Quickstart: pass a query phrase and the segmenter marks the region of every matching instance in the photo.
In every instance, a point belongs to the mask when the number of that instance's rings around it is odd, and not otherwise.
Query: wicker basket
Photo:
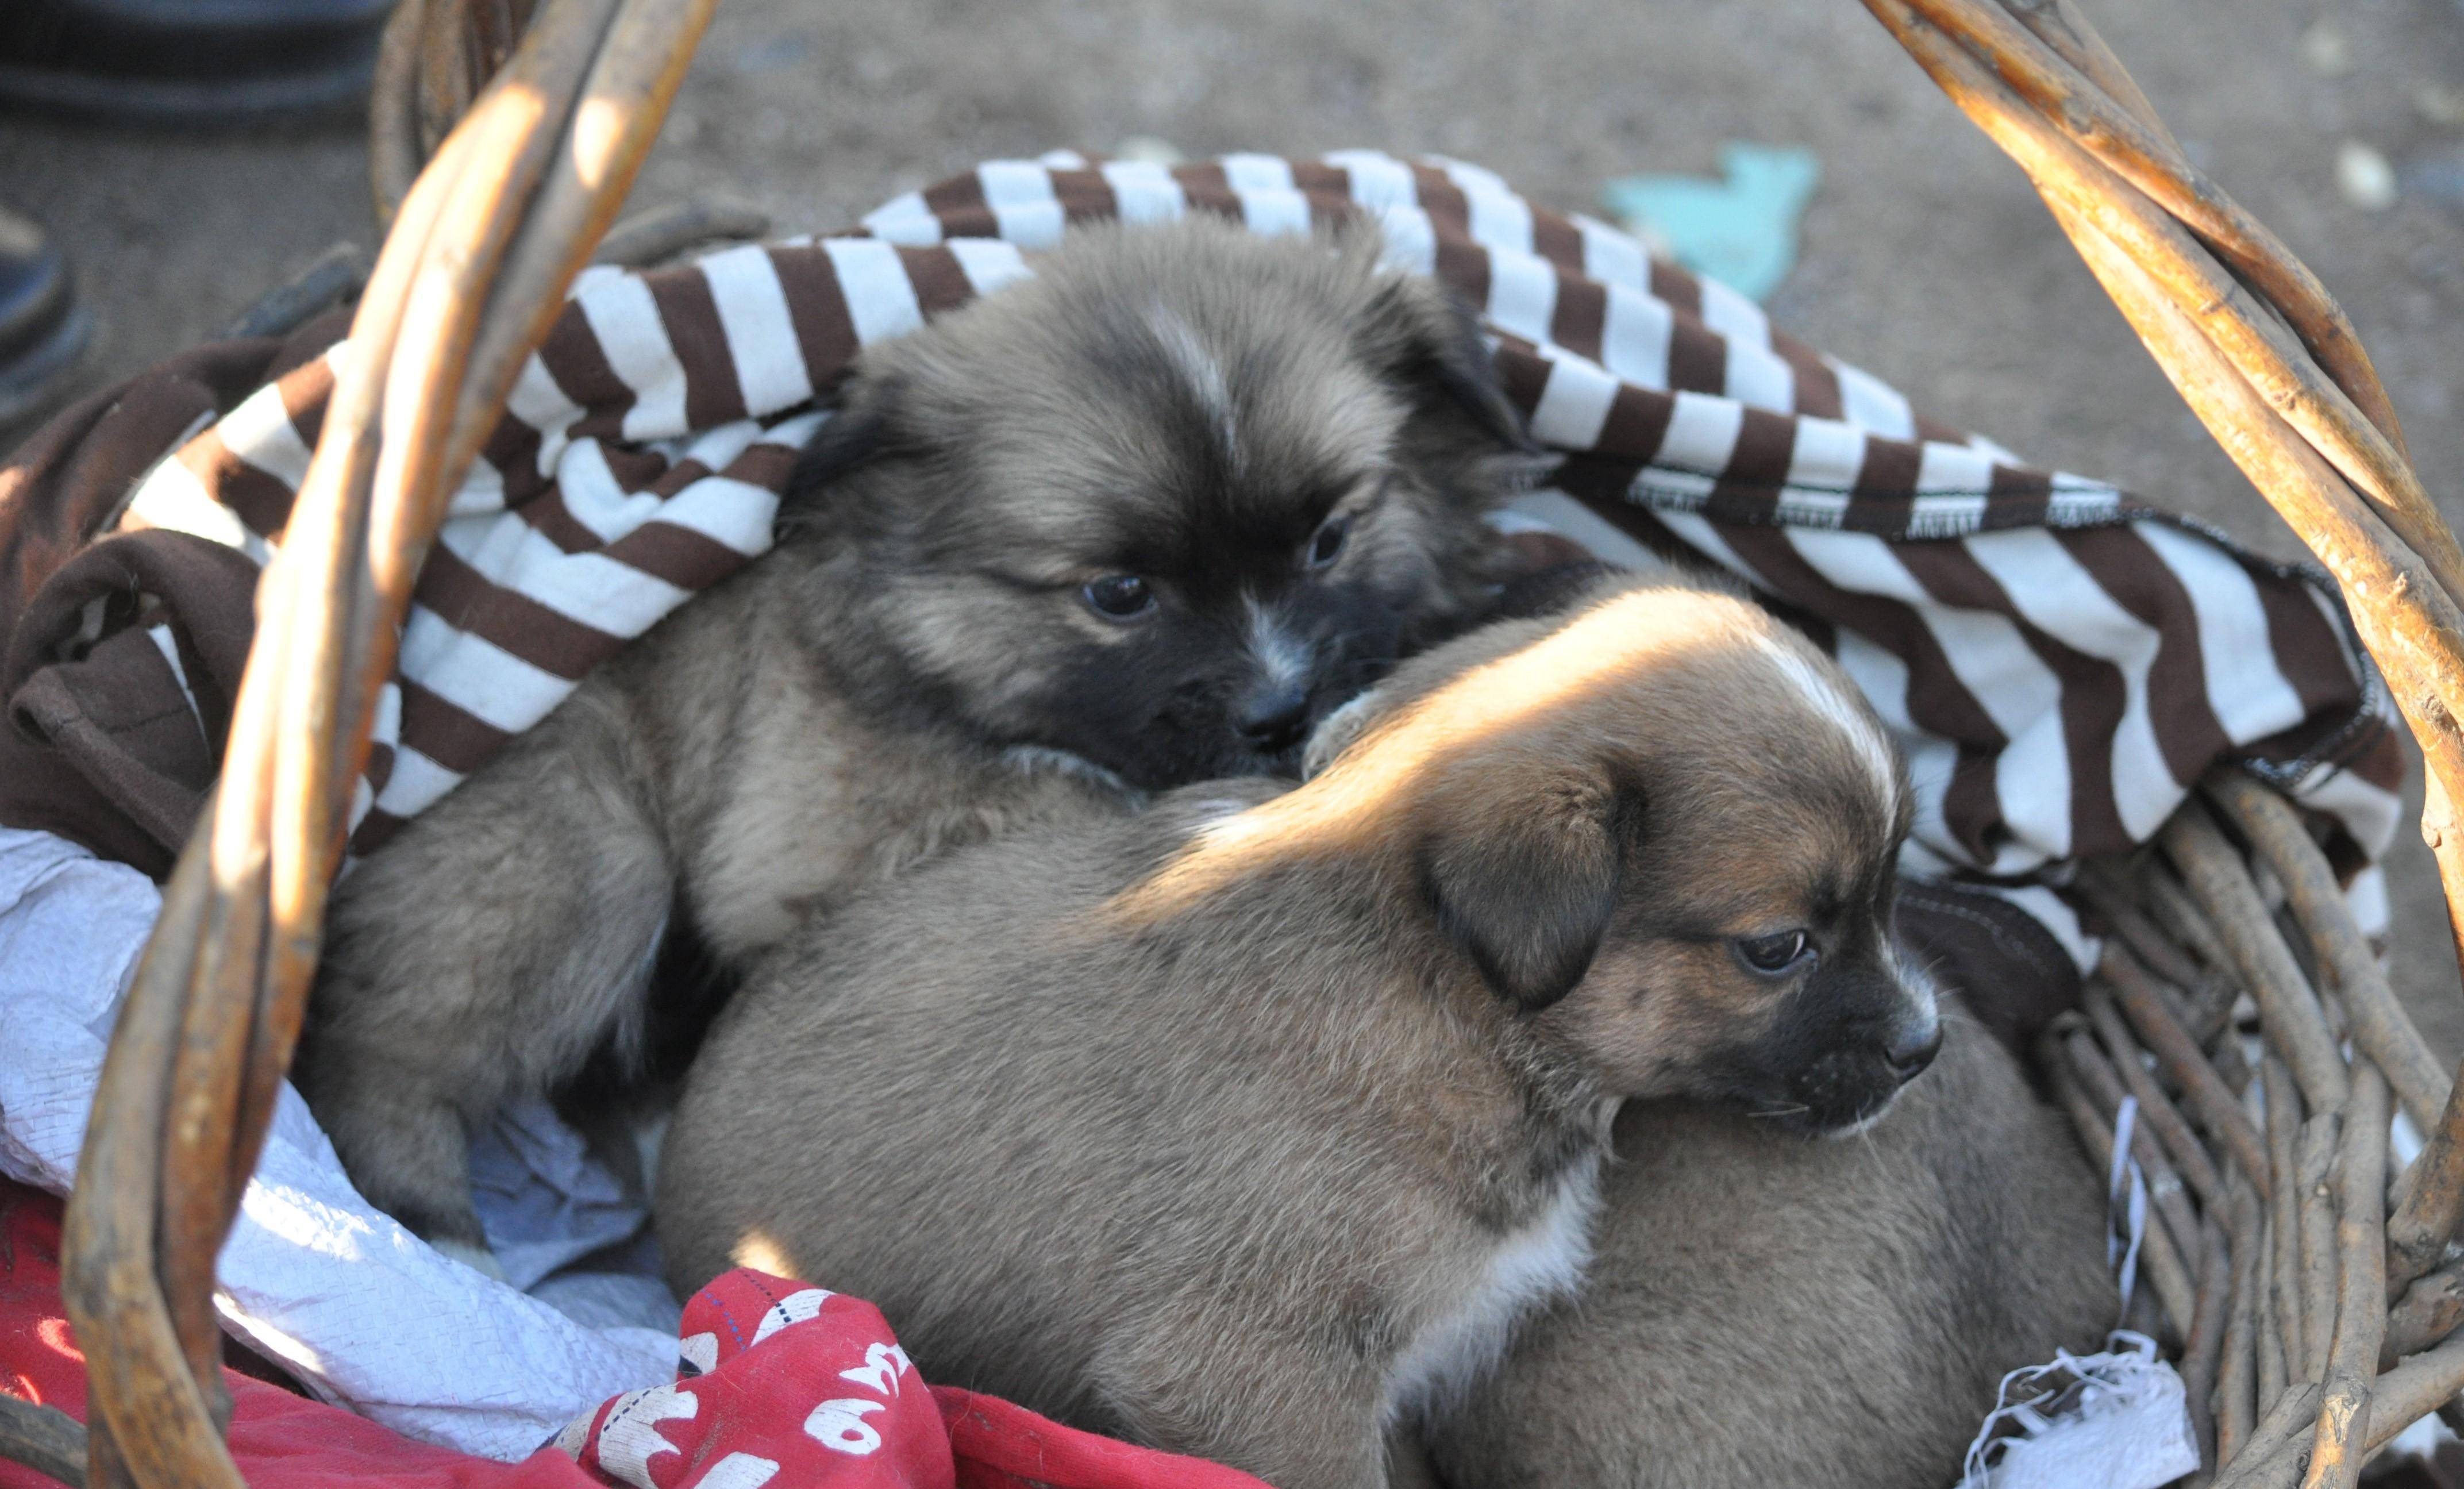
[[[341,377],[281,553],[262,592],[260,622],[214,801],[181,857],[110,1047],[65,1227],[65,1302],[90,1363],[92,1430],[0,1393],[0,1455],[99,1486],[236,1488],[212,1296],[214,1260],[258,1151],[302,1016],[343,819],[410,589],[453,490],[501,411],[514,377],[606,230],[656,132],[716,0],[404,0],[386,35],[374,102],[372,176],[388,236],[350,333],[364,354]],[[2464,1209],[2464,1104],[2403,1012],[2297,810],[2250,777],[2215,778],[2132,861],[2090,865],[2078,887],[2112,933],[2081,1013],[2057,1023],[2036,1053],[2092,1155],[2109,1158],[2123,1099],[2136,1098],[2130,1147],[2150,1183],[2145,1271],[2189,1385],[2210,1483],[2351,1485],[2367,1454],[2464,1387],[2464,1263],[2443,1264]],[[2087,262],[2211,431],[2331,572],[2430,763],[2426,827],[2454,912],[2464,892],[2464,839],[2449,803],[2464,793],[2464,555],[2411,471],[2389,403],[2349,324],[2305,267],[2195,168],[2070,0],[1864,0],[1933,77],[2027,171]],[[2399,1108],[2431,1137],[2419,1159],[2391,1173],[2387,1128]],[[2244,991],[2258,1006],[2266,1052],[2254,1070],[2230,1013]],[[2243,1105],[2251,1082],[2265,1092],[2263,1125]]]

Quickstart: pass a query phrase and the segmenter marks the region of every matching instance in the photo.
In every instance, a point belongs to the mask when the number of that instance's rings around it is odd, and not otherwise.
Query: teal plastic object
[[[1603,203],[1612,214],[1687,269],[1719,280],[1758,302],[1768,299],[1793,265],[1800,218],[1821,176],[1819,159],[1806,148],[1728,142],[1722,148],[1723,180],[1651,174],[1618,178],[1603,187]]]

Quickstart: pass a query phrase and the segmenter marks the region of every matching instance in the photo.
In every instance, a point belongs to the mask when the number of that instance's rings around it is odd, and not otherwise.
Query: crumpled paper
[[[2013,1372],[2003,1383],[2002,1401],[1971,1450],[1960,1489],[2157,1489],[2199,1468],[2199,1453],[2188,1412],[2185,1384],[2170,1365],[2157,1358],[2154,1342],[2134,1332],[2115,1331],[2107,1351],[2082,1357],[2060,1351],[2055,1363]],[[2053,1402],[2031,1401],[2026,1394],[2036,1379],[2065,1369],[2079,1381]],[[2020,1426],[2017,1435],[1989,1438],[2006,1419]]]

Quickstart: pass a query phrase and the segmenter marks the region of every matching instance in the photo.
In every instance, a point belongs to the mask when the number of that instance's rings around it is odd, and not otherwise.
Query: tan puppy
[[[1596,1255],[1583,1295],[1528,1322],[1497,1374],[1431,1423],[1436,1465],[1448,1489],[1947,1489],[2008,1369],[2051,1360],[2057,1347],[2092,1351],[2115,1322],[2120,1299],[2103,1265],[2103,1203],[2094,1175],[2062,1122],[2035,1099],[2014,1062],[1987,1032],[1946,1001],[1943,1054],[1859,1142],[1809,1143],[1749,1118],[1690,1104],[1630,1104],[1616,1123],[1617,1160],[1604,1171]]]
[[[1199,778],[1292,770],[1309,729],[1403,654],[1463,624],[1492,593],[1500,551],[1482,519],[1530,465],[1473,321],[1431,282],[1379,270],[1375,237],[1265,240],[1212,218],[1167,227],[1080,230],[1023,282],[868,351],[789,491],[776,549],[645,636],[339,886],[297,1076],[362,1192],[422,1235],[488,1266],[467,1183],[466,1133],[509,1098],[565,1089],[587,1066],[623,1084],[690,1041],[713,978],[665,978],[675,997],[653,1002],[653,964],[682,946],[732,974],[806,916],[937,852],[1048,813]]]
[[[1490,1365],[1518,1314],[1580,1279],[1611,1115],[1621,1099],[1688,1095],[1733,1103],[1819,1130],[1869,1121],[1931,1055],[1940,1034],[1930,996],[1901,979],[1886,931],[1907,793],[1879,724],[1817,650],[1749,602],[1690,587],[1643,586],[1595,599],[1569,619],[1509,623],[1426,656],[1408,675],[1426,683],[1306,786],[1233,781],[1181,789],[1133,819],[1095,808],[946,858],[790,940],[750,978],[693,1069],[664,1152],[658,1216],[672,1281],[684,1290],[738,1262],[804,1277],[875,1301],[927,1372],[1091,1428],[1239,1465],[1286,1489],[1366,1489],[1386,1483],[1382,1434]]]

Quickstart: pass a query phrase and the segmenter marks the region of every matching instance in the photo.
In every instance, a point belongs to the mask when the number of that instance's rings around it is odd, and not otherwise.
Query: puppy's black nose
[[[1309,691],[1305,682],[1297,681],[1262,687],[1243,700],[1234,723],[1244,739],[1260,754],[1280,755],[1300,744],[1307,730]]]
[[[1893,1032],[1885,1044],[1883,1052],[1884,1061],[1897,1079],[1903,1083],[1914,1078],[1930,1064],[1939,1051],[1943,1038],[1942,1025],[1939,1019],[1929,1019],[1921,1025],[1904,1025]]]

